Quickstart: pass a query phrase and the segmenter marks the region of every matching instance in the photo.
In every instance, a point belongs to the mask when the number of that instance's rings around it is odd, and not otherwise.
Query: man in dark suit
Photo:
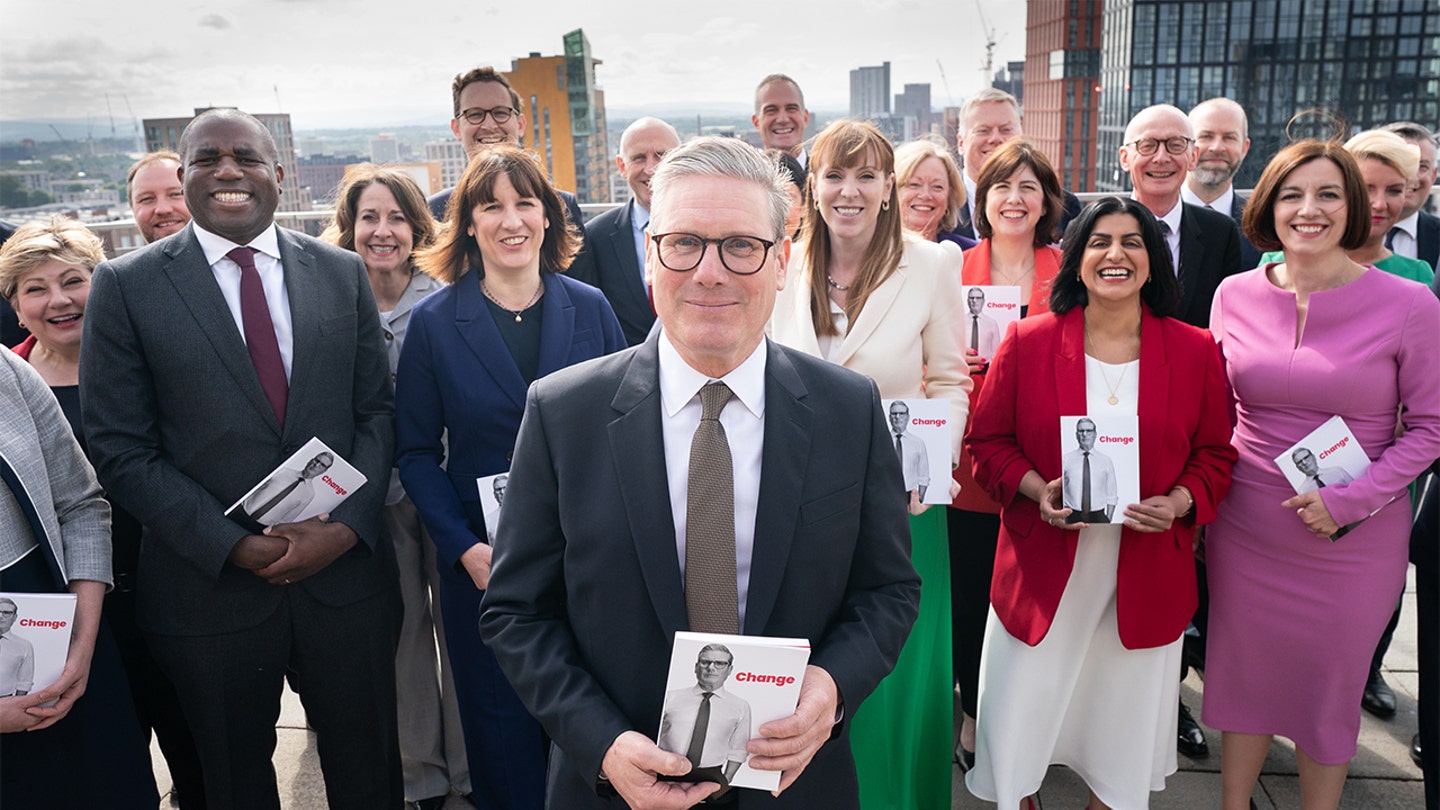
[[[679,145],[680,140],[675,128],[658,118],[641,118],[631,124],[622,134],[616,166],[633,192],[631,202],[599,215],[585,226],[585,248],[568,271],[571,276],[599,288],[613,308],[631,347],[643,342],[655,319],[644,271],[645,231],[650,219],[650,183],[654,170],[665,153]]]
[[[1134,198],[1145,206],[1159,222],[1174,261],[1182,295],[1174,317],[1191,324],[1207,328],[1214,292],[1223,278],[1241,271],[1240,237],[1237,227],[1229,215],[1181,202],[1181,188],[1197,160],[1194,133],[1184,112],[1170,105],[1155,105],[1136,113],[1127,126],[1119,155],[1121,168],[1130,175]]]
[[[113,500],[145,524],[137,586],[138,620],[158,661],[175,684],[201,758],[209,808],[279,808],[272,760],[281,690],[288,669],[315,730],[329,802],[335,807],[398,807],[402,801],[395,707],[394,661],[399,615],[393,554],[382,534],[381,508],[393,450],[393,406],[385,347],[364,266],[355,255],[274,225],[282,174],[276,145],[262,123],[237,109],[213,109],[196,116],[182,136],[180,173],[193,222],[180,233],[96,268],[87,307],[81,369],[83,410],[98,475]],[[327,516],[262,528],[225,518],[226,508],[314,436],[366,475],[370,480]]]
[[[519,97],[502,74],[487,65],[456,76],[452,82],[453,117],[450,123],[451,130],[462,144],[469,159],[490,146],[502,144],[520,146],[526,123]],[[575,228],[581,229],[584,222],[577,198],[572,192],[556,189]],[[455,188],[451,187],[432,195],[427,201],[434,217],[443,222],[447,204]]]
[[[962,205],[955,233],[978,240],[980,236],[974,227],[973,202],[976,196],[977,180],[984,163],[990,153],[1009,140],[1023,136],[1018,100],[1008,92],[995,88],[984,88],[967,99],[961,109],[956,146],[963,159],[962,177],[966,190],[965,203]],[[1064,189],[1064,209],[1057,227],[1061,236],[1072,219],[1079,214],[1083,206],[1077,197]]]
[[[1216,97],[1203,102],[1190,111],[1188,118],[1196,139],[1197,159],[1181,189],[1182,202],[1211,209],[1228,215],[1240,227],[1246,200],[1233,188],[1233,180],[1249,151],[1248,122],[1244,109],[1230,98]],[[1253,269],[1259,265],[1260,254],[1241,231],[1241,269]]]
[[[1385,245],[1399,255],[1426,261],[1434,269],[1440,268],[1440,219],[1425,210],[1440,170],[1436,156],[1435,136],[1426,126],[1412,122],[1394,122],[1382,128],[1395,133],[1420,150],[1419,171],[1408,192],[1400,219],[1387,236]]]
[[[713,794],[718,785],[659,779],[689,773],[688,759],[656,746],[673,636],[680,629],[808,638],[812,650],[795,715],[762,725],[748,747],[751,768],[781,771],[781,796],[742,790],[718,798],[741,807],[857,808],[858,788],[845,720],[892,668],[916,615],[920,583],[911,563],[899,464],[888,438],[876,385],[860,375],[772,344],[763,337],[790,251],[783,229],[789,199],[775,165],[739,140],[706,137],[670,151],[655,174],[647,263],[662,331],[641,346],[555,373],[530,387],[494,555],[493,577],[482,607],[481,630],[519,694],[553,739],[547,799],[551,808],[688,807]]]

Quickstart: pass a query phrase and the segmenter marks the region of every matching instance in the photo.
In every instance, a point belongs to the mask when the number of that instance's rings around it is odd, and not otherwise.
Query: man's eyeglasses
[[[481,125],[488,115],[497,125],[502,125],[509,121],[518,111],[510,107],[501,106],[492,109],[472,108],[462,111],[459,117],[474,125]]]
[[[752,275],[760,270],[775,242],[757,237],[738,235],[715,239],[710,239],[687,233],[667,233],[650,236],[657,248],[657,254],[661,265],[672,271],[687,272],[696,268],[702,260],[705,252],[710,244],[716,244],[722,264],[729,272],[739,275]]]
[[[1176,136],[1168,139],[1140,138],[1124,145],[1134,148],[1137,153],[1143,156],[1155,155],[1162,143],[1168,153],[1174,155],[1184,154],[1194,144],[1194,139],[1183,136]]]

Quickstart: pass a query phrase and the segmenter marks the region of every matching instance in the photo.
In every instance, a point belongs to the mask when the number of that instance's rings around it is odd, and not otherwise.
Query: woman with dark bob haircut
[[[546,752],[541,727],[526,711],[479,635],[476,617],[490,574],[491,545],[476,480],[507,472],[530,382],[561,368],[625,348],[627,343],[611,307],[597,289],[561,274],[575,254],[579,241],[561,203],[534,156],[513,147],[497,147],[475,156],[447,205],[445,227],[436,244],[418,255],[417,266],[430,276],[451,284],[414,306],[396,377],[397,466],[404,484],[435,544],[443,614],[456,619],[444,624],[477,806],[537,808],[543,805]]]
[[[1364,174],[1351,152],[1336,142],[1302,141],[1283,148],[1265,169],[1246,208],[1244,228],[1257,249],[1283,249],[1283,259],[1225,279],[1216,291],[1210,320],[1234,402],[1235,484],[1205,539],[1211,598],[1203,720],[1222,732],[1222,801],[1227,810],[1246,808],[1274,735],[1289,737],[1295,744],[1302,805],[1319,810],[1338,807],[1350,762],[1357,750],[1362,695],[1371,671],[1371,656],[1406,582],[1411,516],[1406,487],[1440,455],[1440,303],[1426,286],[1356,261],[1349,255],[1373,238]],[[1346,470],[1326,458],[1329,443],[1309,448],[1305,437],[1337,415],[1371,463],[1363,470]]]
[[[1006,142],[989,154],[977,179],[974,222],[983,239],[963,253],[962,285],[1018,287],[1021,317],[1031,317],[1048,312],[1051,286],[1059,270],[1061,251],[1053,246],[1064,203],[1060,182],[1047,157],[1030,142],[1020,137]],[[953,476],[961,491],[946,511],[950,550],[953,654],[955,677],[960,688],[962,713],[960,739],[955,749],[956,759],[966,770],[973,764],[979,673],[999,524],[1000,507],[974,482],[970,456],[964,450]],[[980,320],[984,291],[966,290],[966,305],[978,310],[966,313],[965,357],[973,385],[969,400],[972,412],[985,382],[986,373],[1001,334],[996,323]]]
[[[1175,739],[1182,634],[1197,604],[1192,538],[1195,526],[1210,522],[1229,485],[1234,456],[1218,350],[1207,332],[1166,316],[1178,298],[1170,255],[1150,212],[1134,200],[1109,197],[1090,205],[1070,226],[1048,313],[1013,322],[996,352],[967,437],[977,483],[1000,505],[1001,519],[979,689],[976,764],[966,777],[971,792],[1004,808],[1030,808],[1050,764],[1065,763],[1088,782],[1091,808],[1143,808],[1177,766]],[[1090,497],[1112,468],[1098,461],[1091,481],[1091,456],[1103,453],[1127,421],[1138,426],[1138,502]],[[1082,417],[1074,427],[1077,450],[1062,452],[1061,417]]]

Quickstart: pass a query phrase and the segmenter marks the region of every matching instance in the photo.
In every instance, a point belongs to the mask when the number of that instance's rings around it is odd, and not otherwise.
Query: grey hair
[[[790,205],[790,198],[786,186],[791,184],[785,173],[759,150],[736,138],[701,136],[693,139],[666,153],[652,177],[651,232],[661,232],[666,217],[668,192],[672,184],[682,178],[697,176],[732,178],[755,183],[765,191],[770,205],[771,235],[777,243],[785,238],[784,226]]]
[[[987,103],[1005,103],[1011,106],[1015,113],[1017,118],[1020,116],[1020,104],[1014,95],[1006,91],[992,87],[987,87],[970,96],[963,104],[959,116],[959,123],[962,130],[968,129],[969,119],[977,106]]]
[[[712,643],[706,645],[699,650],[697,654],[697,663],[702,655],[706,652],[724,652],[730,659],[730,663],[733,664],[734,658],[733,653],[724,644],[716,643]]]
[[[1407,121],[1388,123],[1379,129],[1397,134],[1404,139],[1411,142],[1427,141],[1434,145],[1436,141],[1435,134],[1427,127],[1419,123]]]

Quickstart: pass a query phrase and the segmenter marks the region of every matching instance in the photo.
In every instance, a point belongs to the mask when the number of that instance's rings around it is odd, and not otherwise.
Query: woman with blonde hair
[[[801,241],[792,253],[786,287],[778,296],[770,327],[773,340],[873,377],[883,399],[937,399],[948,404],[950,467],[957,459],[968,408],[969,379],[960,345],[960,250],[952,243],[937,244],[904,232],[895,180],[893,147],[869,122],[835,121],[817,136],[810,150],[809,198],[816,208],[805,218]],[[893,672],[855,712],[851,731],[863,808],[950,808],[952,685],[950,646],[948,558],[944,510],[926,510],[918,489],[906,485],[911,510],[912,559],[924,582],[919,616]]]
[[[966,199],[966,189],[954,157],[940,142],[926,138],[903,144],[895,150],[896,180],[898,187],[898,200],[904,229],[917,234],[927,241],[949,241],[967,250],[976,244],[975,240],[953,232]]]

